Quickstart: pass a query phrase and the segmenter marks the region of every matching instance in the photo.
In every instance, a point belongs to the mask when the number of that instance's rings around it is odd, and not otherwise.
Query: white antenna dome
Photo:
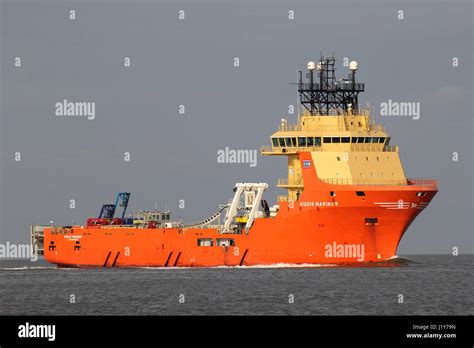
[[[310,70],[314,70],[316,67],[316,65],[314,61],[309,61],[307,64],[307,69]]]
[[[358,62],[356,61],[351,61],[349,65],[349,69],[353,71],[359,70],[358,69]]]

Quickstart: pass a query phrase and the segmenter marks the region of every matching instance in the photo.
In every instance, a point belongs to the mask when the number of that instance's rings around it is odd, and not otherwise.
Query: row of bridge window
[[[274,147],[306,147],[321,146],[321,139],[323,144],[330,143],[355,143],[359,144],[364,143],[376,143],[388,145],[390,138],[388,137],[321,137],[278,137],[272,138],[272,143]]]

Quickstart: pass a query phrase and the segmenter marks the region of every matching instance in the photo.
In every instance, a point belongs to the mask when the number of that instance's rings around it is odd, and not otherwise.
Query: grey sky
[[[296,79],[296,68],[303,69],[309,59],[317,59],[321,48],[327,55],[334,50],[338,61],[338,77],[346,77],[347,69],[342,66],[342,57],[359,60],[359,79],[367,84],[360,105],[370,102],[378,113],[380,103],[387,100],[421,102],[421,119],[376,117],[392,134],[392,143],[400,146],[400,154],[407,176],[438,179],[440,191],[431,204],[414,222],[402,240],[398,253],[449,253],[454,245],[463,253],[473,251],[472,159],[472,92],[473,41],[472,1],[420,1],[416,2],[342,1],[163,2],[143,1],[1,1],[1,8],[1,203],[0,242],[27,242],[30,224],[48,223],[52,219],[58,224],[83,223],[88,216],[96,216],[102,203],[111,203],[117,191],[131,191],[131,210],[162,208],[167,204],[174,214],[189,222],[206,218],[230,197],[235,182],[250,181],[268,182],[271,187],[266,197],[272,201],[284,191],[275,187],[276,179],[286,177],[286,158],[259,158],[256,169],[244,164],[218,164],[216,159],[219,148],[256,149],[269,144],[268,138],[296,100],[295,88],[288,84]],[[96,120],[55,117],[54,104],[63,100],[96,102]],[[123,58],[131,57],[131,68],[123,68]],[[22,68],[14,68],[14,57],[21,57]],[[177,114],[180,103],[186,106],[186,116]],[[131,162],[123,162],[123,152],[131,152]],[[240,57],[240,68],[233,68],[233,57]],[[76,10],[76,20],[68,20],[68,11]],[[178,21],[178,12],[185,9],[186,20]],[[452,67],[452,57],[459,57],[459,68]],[[69,210],[69,199],[76,199],[76,209]],[[404,9],[405,20],[397,20],[397,12]],[[21,151],[22,162],[14,162],[14,154]],[[295,10],[295,20],[288,20],[288,10]],[[453,151],[459,152],[460,161],[452,162]],[[185,199],[185,209],[178,209],[178,199]]]

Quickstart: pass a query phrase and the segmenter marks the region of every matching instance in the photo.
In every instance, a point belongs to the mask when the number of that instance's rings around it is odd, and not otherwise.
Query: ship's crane
[[[264,191],[268,189],[268,184],[264,183],[237,183],[234,190],[235,194],[229,207],[224,224],[222,229],[222,233],[232,233],[233,231],[231,225],[234,218],[237,218],[242,196],[243,196],[244,206],[245,210],[249,210],[249,212],[244,218],[238,218],[243,225],[244,223],[245,233],[249,233],[248,232],[258,214],[260,203],[264,209],[266,216],[267,214],[264,203],[261,203]]]
[[[205,220],[189,224],[181,225],[182,228],[200,228],[206,226],[210,226],[211,223],[218,219],[223,211],[227,210],[225,223],[222,229],[222,233],[233,233],[238,230],[239,232],[243,227],[247,231],[252,226],[254,219],[258,216],[259,202],[263,211],[262,214],[263,217],[270,217],[270,208],[266,200],[262,199],[263,192],[268,188],[268,185],[264,183],[237,183],[234,189],[235,194],[234,197],[230,203],[220,207],[218,211]],[[234,219],[237,224],[231,227],[232,222]],[[243,212],[243,215],[239,215],[239,212]]]
[[[130,197],[130,193],[126,192],[119,192],[116,197],[115,204],[104,204],[101,209],[98,219],[104,218],[109,219],[113,219],[116,211],[118,207],[122,207],[123,209],[121,217],[123,219],[125,215],[126,210],[128,206],[128,202]]]
[[[126,192],[119,192],[117,195],[115,203],[116,210],[118,206],[123,208],[121,218],[124,219],[125,215],[127,209],[130,196],[130,193]]]
[[[125,214],[127,209],[130,196],[130,193],[126,192],[119,192],[116,197],[115,204],[104,204],[102,207],[98,218],[90,218],[86,221],[88,226],[93,225],[124,224]],[[114,218],[117,208],[123,208],[122,213],[120,218]]]

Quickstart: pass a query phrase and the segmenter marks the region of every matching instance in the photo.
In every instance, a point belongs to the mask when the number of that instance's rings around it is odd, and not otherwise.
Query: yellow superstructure
[[[407,181],[400,159],[397,146],[390,146],[390,137],[382,125],[371,123],[369,110],[362,110],[354,114],[349,110],[346,114],[332,115],[313,115],[305,114],[299,117],[297,123],[292,125],[283,119],[277,132],[271,135],[271,146],[262,147],[261,155],[284,155],[288,157],[288,178],[278,180],[279,187],[288,189],[288,199],[297,200],[304,187],[301,166],[298,156],[299,151],[310,152],[319,178],[329,183],[346,184],[405,185]]]

